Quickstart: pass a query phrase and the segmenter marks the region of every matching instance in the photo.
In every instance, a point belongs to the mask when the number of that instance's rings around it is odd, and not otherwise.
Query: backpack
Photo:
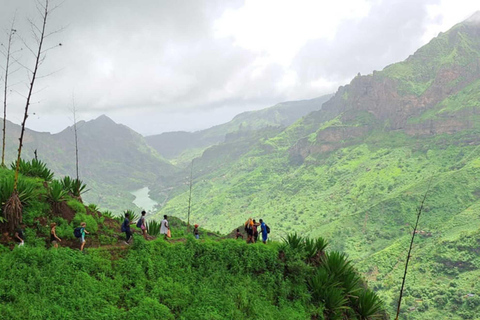
[[[266,230],[268,235],[270,232],[270,227],[269,226],[265,224]]]
[[[121,232],[126,232],[125,220],[121,225]]]
[[[141,228],[141,227],[143,223],[143,218],[140,218],[137,223],[136,226],[136,227]]]
[[[81,229],[83,228],[80,227],[78,227],[74,229],[74,235],[76,238],[80,238],[82,235]]]

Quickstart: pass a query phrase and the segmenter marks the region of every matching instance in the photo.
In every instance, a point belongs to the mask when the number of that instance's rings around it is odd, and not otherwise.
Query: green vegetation
[[[162,240],[146,242],[140,237],[135,237],[133,248],[128,250],[89,249],[87,255],[64,247],[54,250],[28,246],[1,253],[0,266],[9,272],[0,273],[0,314],[9,319],[39,318],[58,319],[73,318],[80,313],[84,319],[122,319],[126,317],[138,317],[174,319],[308,319],[317,313],[319,319],[332,319],[339,315],[348,315],[349,319],[367,319],[374,314],[381,315],[382,309],[365,309],[365,296],[370,297],[372,305],[377,306],[381,302],[370,291],[359,285],[360,279],[342,255],[334,252],[327,254],[318,267],[306,264],[295,251],[287,247],[283,259],[279,259],[279,245],[248,245],[241,241],[228,240],[220,241],[197,241],[189,236],[186,242],[168,243]],[[323,279],[319,278],[328,268],[330,276]],[[348,293],[345,286],[349,282]]]

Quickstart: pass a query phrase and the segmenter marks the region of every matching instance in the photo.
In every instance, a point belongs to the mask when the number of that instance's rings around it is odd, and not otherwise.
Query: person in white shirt
[[[167,240],[168,231],[170,230],[169,225],[167,218],[167,215],[164,215],[164,219],[161,222],[160,230],[160,234],[164,234],[165,240]]]

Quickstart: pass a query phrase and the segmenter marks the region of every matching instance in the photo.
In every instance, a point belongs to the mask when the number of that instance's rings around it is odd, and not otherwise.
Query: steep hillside
[[[329,99],[332,95],[326,95],[314,99],[308,100],[284,102],[269,108],[255,111],[245,112],[236,116],[230,122],[207,129],[195,132],[169,132],[146,137],[146,141],[162,155],[169,159],[173,159],[180,156],[182,153],[186,153],[187,162],[195,156],[200,155],[205,148],[223,142],[227,134],[242,131],[258,130],[267,127],[285,127],[311,112],[322,109],[322,104]]]
[[[321,111],[314,112],[296,122],[274,137],[257,140],[250,150],[230,163],[226,161],[213,172],[194,171],[191,218],[212,229],[227,232],[231,231],[223,220],[240,226],[249,216],[266,219],[277,238],[294,231],[314,237],[322,235],[332,239],[332,246],[347,253],[362,264],[372,283],[389,302],[390,310],[394,308],[406,246],[418,206],[432,180],[421,225],[422,233],[414,252],[415,258],[413,268],[426,275],[436,289],[426,293],[415,279],[408,279],[405,310],[410,312],[409,319],[427,319],[443,313],[454,320],[480,313],[478,305],[467,295],[466,280],[478,271],[476,257],[469,253],[448,262],[441,250],[431,251],[439,243],[448,243],[452,248],[461,246],[458,234],[450,238],[450,232],[458,233],[463,229],[476,233],[480,224],[462,216],[474,210],[479,200],[480,123],[478,117],[480,104],[477,87],[480,79],[480,26],[470,19],[441,34],[406,60],[369,75],[356,77],[350,84],[340,88],[333,98],[324,104]],[[188,187],[184,186],[157,214],[172,214],[185,219],[188,203]],[[441,275],[446,272],[438,263],[455,268],[459,271],[451,276]],[[416,250],[423,245],[428,249]],[[435,270],[441,273],[435,278]]]
[[[154,182],[161,183],[162,177],[171,174],[175,169],[153,149],[147,145],[143,137],[126,126],[117,124],[105,116],[86,122],[82,121],[77,124],[78,134],[79,170],[80,179],[86,181],[92,191],[84,195],[85,201],[96,203],[102,207],[114,210],[122,210],[134,207],[132,203],[134,197],[128,191],[144,187]],[[47,163],[59,177],[66,175],[75,177],[75,141],[73,128],[70,127],[57,134],[41,133],[30,130],[26,131],[24,143],[23,158],[30,159],[34,157],[35,149],[39,159]],[[7,127],[7,148],[6,157],[9,163],[15,159],[20,131],[20,126],[8,122]]]

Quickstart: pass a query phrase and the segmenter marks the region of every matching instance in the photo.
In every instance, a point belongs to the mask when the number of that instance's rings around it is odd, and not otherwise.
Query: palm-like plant
[[[20,159],[19,166],[19,172],[25,176],[38,177],[46,181],[51,181],[54,175],[47,167],[45,163],[40,160],[32,159],[31,162]],[[11,165],[12,170],[16,170],[16,162],[13,162]]]
[[[160,232],[160,222],[159,222],[155,220],[152,220],[148,222],[147,225],[146,224],[148,234],[154,236],[158,236]]]
[[[108,210],[102,212],[102,216],[112,219],[116,219],[115,218],[112,212]]]
[[[318,303],[320,302],[324,304],[325,310],[329,317],[334,319],[339,316],[342,311],[349,309],[348,303],[348,299],[346,298],[344,289],[341,287],[341,283],[334,278],[325,268],[321,267],[317,270],[314,276],[310,278],[307,282],[308,287],[312,295],[313,300]]]
[[[57,180],[53,180],[48,186],[46,196],[48,201],[54,205],[56,207],[61,201],[65,200],[66,195],[67,197],[67,193],[63,188],[61,182]]]
[[[376,293],[368,289],[363,289],[358,296],[357,302],[355,306],[355,310],[360,317],[361,320],[382,319],[383,317],[383,306],[382,302]]]
[[[283,240],[291,249],[299,251],[303,249],[304,247],[304,238],[300,236],[295,232],[295,233],[288,234],[286,238],[283,238]]]

